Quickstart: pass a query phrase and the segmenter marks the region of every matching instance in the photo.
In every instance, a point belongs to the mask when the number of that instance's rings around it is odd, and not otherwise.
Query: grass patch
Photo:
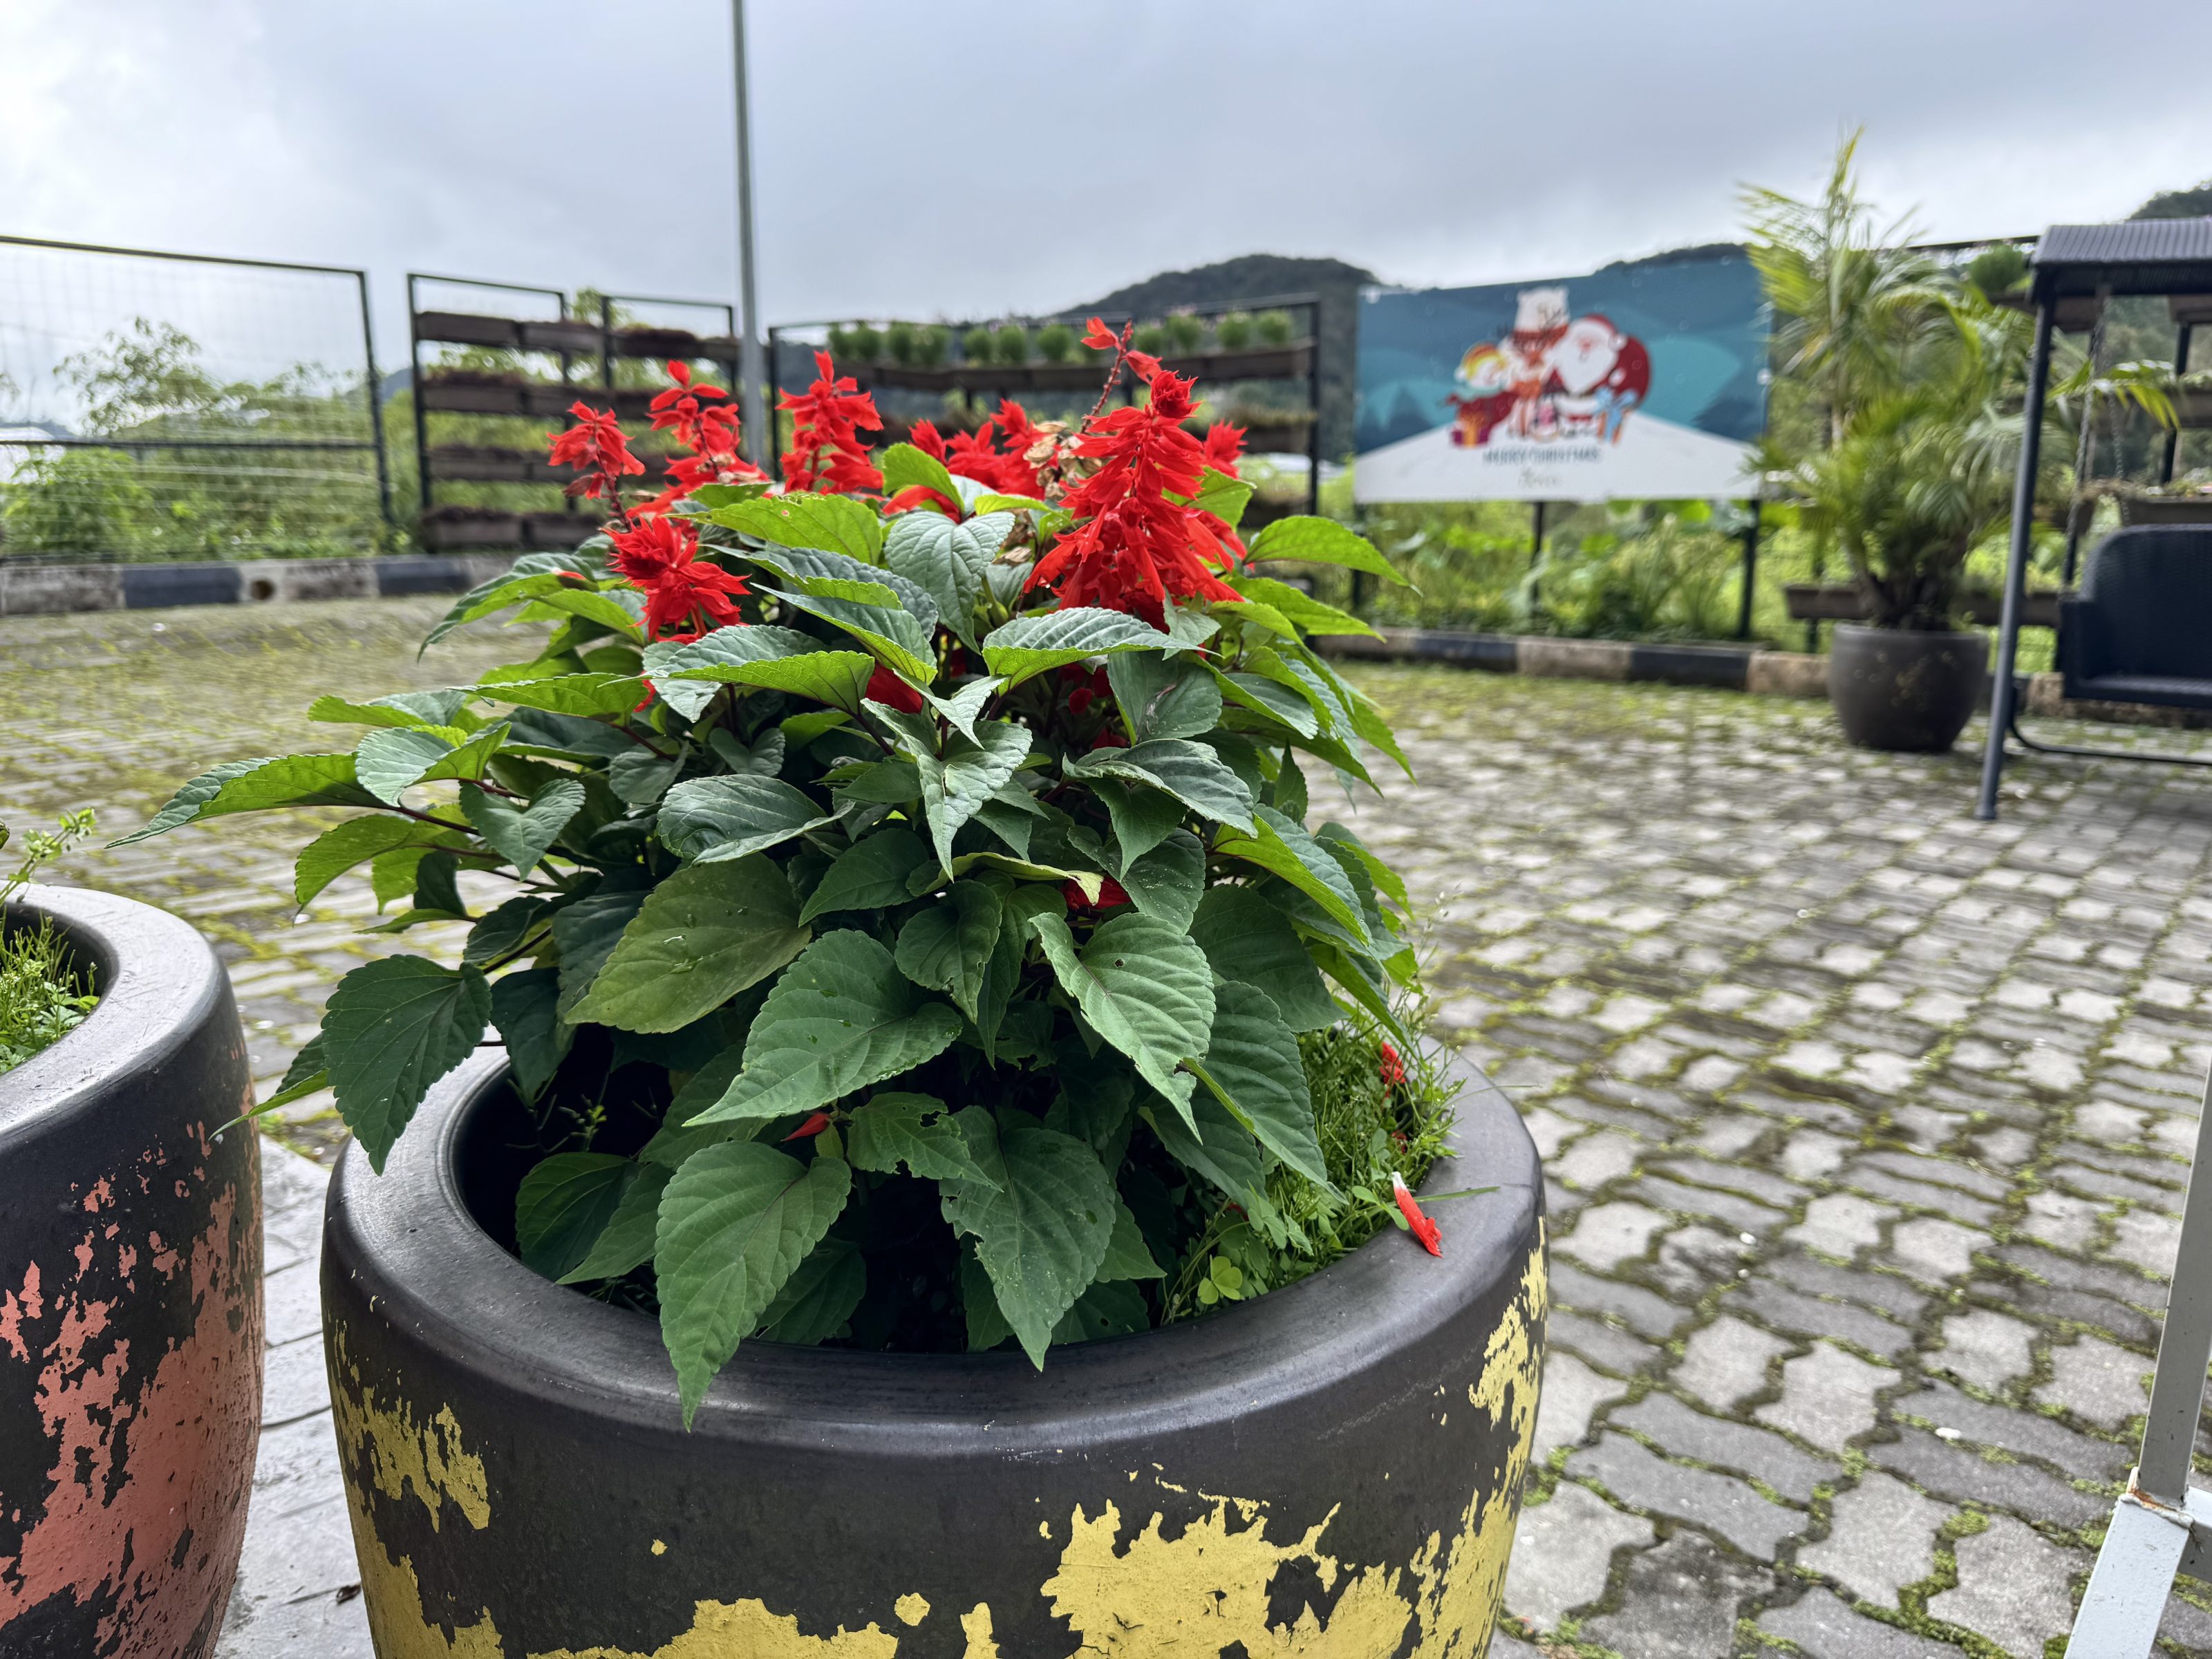
[[[43,918],[35,927],[26,926],[0,938],[0,1074],[18,1066],[80,1024],[97,1002],[88,972],[81,974],[70,966],[66,945]]]

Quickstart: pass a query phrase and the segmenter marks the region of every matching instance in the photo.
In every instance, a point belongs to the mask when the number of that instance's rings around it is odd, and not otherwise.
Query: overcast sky
[[[1867,182],[1933,237],[1961,239],[2125,214],[2150,192],[2212,176],[2212,101],[2159,90],[2159,64],[2203,46],[2203,0],[1857,1],[1848,6],[1780,6],[1769,0],[1603,0],[1576,9],[1528,3],[1002,0],[755,0],[750,13],[763,313],[769,322],[867,313],[965,317],[1068,305],[1157,270],[1253,251],[1342,256],[1396,282],[1437,284],[1571,273],[1616,258],[1733,234],[1741,181],[1814,188],[1841,128],[1863,123]],[[404,356],[403,273],[414,270],[720,297],[734,288],[728,15],[722,0],[7,0],[0,8],[0,232],[368,266],[387,364]]]

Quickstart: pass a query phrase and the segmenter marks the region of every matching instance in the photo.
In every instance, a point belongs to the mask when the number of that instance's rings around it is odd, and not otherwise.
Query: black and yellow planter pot
[[[1538,1160],[1513,1107],[1479,1079],[1462,1096],[1457,1158],[1431,1173],[1431,1190],[1498,1183],[1498,1193],[1445,1206],[1446,1255],[1431,1259],[1395,1228],[1309,1280],[1197,1322],[1054,1352],[1041,1374],[1019,1354],[899,1356],[749,1343],[724,1370],[688,1435],[655,1322],[554,1286],[508,1255],[471,1218],[468,1204],[502,1143],[495,1052],[466,1066],[434,1093],[380,1179],[352,1148],[332,1186],[323,1271],[335,1412],[371,1626],[380,1659],[1052,1659],[1065,1656],[1326,1655],[1336,1659],[1483,1655],[1497,1614],[1534,1424],[1547,1297]]]
[[[0,926],[54,925],[76,963],[91,967],[100,1001],[77,1029],[0,1077],[0,1655],[15,1659],[204,1659],[214,1651],[242,1547],[260,1418],[263,1332],[258,1141],[251,1130],[212,1135],[253,1103],[246,1047],[224,968],[188,924],[152,908],[100,892],[33,886],[9,905]]]

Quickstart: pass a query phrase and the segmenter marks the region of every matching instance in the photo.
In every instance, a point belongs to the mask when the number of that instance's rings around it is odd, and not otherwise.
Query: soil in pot
[[[1987,681],[1987,640],[1979,633],[1894,629],[1839,623],[1834,631],[1829,665],[1829,690],[1839,724],[1849,741],[1862,748],[1897,752],[1942,752],[1950,750],[1974,711]]]

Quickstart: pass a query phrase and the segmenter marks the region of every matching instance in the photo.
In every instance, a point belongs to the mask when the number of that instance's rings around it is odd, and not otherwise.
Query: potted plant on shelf
[[[737,459],[735,415],[712,387],[672,386],[656,417],[690,452],[650,502],[623,493],[641,471],[611,418],[585,410],[555,451],[611,515],[604,542],[530,560],[463,599],[432,636],[501,612],[550,625],[511,665],[453,690],[314,705],[314,718],[366,730],[326,752],[219,769],[186,785],[149,830],[264,806],[362,805],[300,854],[302,900],[356,866],[406,905],[382,930],[465,918],[460,961],[395,954],[349,973],[276,1097],[328,1085],[354,1134],[328,1209],[324,1290],[334,1406],[371,1624],[380,1653],[1062,1652],[1124,1643],[1353,1654],[1480,1653],[1495,1618],[1533,1428],[1545,1303],[1540,1186],[1528,1138],[1504,1098],[1423,1039],[1400,878],[1313,799],[1400,752],[1376,710],[1307,641],[1363,625],[1262,573],[1281,557],[1393,574],[1372,547],[1330,521],[1288,519],[1243,542],[1234,434],[1185,433],[1192,387],[1093,322],[1106,387],[1133,370],[1151,397],[1065,428],[1006,404],[979,433],[867,450],[873,404],[832,369],[783,403],[796,434],[779,492]]]
[[[93,828],[88,811],[28,840],[28,854],[0,884],[0,1652],[39,1659],[96,1654],[211,1656],[243,1542],[259,1420],[262,1368],[261,1258],[256,1137],[214,1133],[253,1104],[243,1036],[224,969],[197,932],[166,913],[108,894],[28,884],[33,872]]]

